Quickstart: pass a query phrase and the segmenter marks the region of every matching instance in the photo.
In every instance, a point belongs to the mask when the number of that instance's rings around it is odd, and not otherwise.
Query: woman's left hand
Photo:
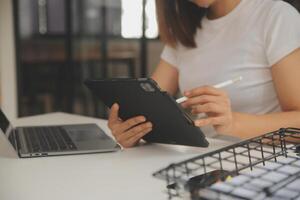
[[[207,126],[208,125],[212,125],[218,133],[222,133],[224,134],[231,133],[234,127],[234,121],[232,112],[231,107],[231,103],[227,93],[219,89],[209,86],[202,86],[204,87],[199,87],[184,93],[185,96],[188,97],[188,100],[181,104],[185,108],[190,108],[192,113],[193,114],[197,114],[204,113],[209,117],[201,119],[197,119],[194,124],[199,127]]]

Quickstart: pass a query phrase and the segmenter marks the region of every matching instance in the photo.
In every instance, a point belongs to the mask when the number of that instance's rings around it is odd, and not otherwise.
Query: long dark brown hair
[[[176,47],[179,42],[184,46],[193,48],[196,47],[195,36],[197,29],[201,27],[201,22],[202,18],[206,15],[208,9],[201,8],[190,1],[186,0],[156,0],[157,12],[158,20],[160,35],[161,40],[166,44],[172,47]]]

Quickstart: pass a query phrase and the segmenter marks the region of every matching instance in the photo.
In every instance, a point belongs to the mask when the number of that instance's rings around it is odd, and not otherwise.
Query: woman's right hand
[[[117,142],[125,148],[133,147],[134,146],[139,142],[141,138],[152,130],[152,123],[150,122],[146,122],[146,118],[143,116],[139,116],[131,118],[125,121],[122,121],[119,117],[119,105],[115,103],[111,108],[111,109],[108,121],[108,126],[110,129]]]

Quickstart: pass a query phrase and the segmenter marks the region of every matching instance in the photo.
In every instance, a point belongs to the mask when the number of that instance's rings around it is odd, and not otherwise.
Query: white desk
[[[210,148],[192,148],[188,147],[154,144],[146,145],[113,153],[81,155],[23,159],[19,159],[12,148],[8,143],[3,135],[0,136],[0,200],[103,200],[118,199],[143,200],[147,199],[152,200],[167,199],[165,192],[165,182],[152,177],[152,173],[166,166],[171,163],[183,160],[212,150],[229,144],[228,142],[217,140],[210,140]],[[59,124],[82,123],[96,123],[108,133],[110,132],[106,125],[106,121],[97,119],[61,113],[51,114],[29,117],[16,120],[13,124],[18,126],[29,125],[42,125]]]

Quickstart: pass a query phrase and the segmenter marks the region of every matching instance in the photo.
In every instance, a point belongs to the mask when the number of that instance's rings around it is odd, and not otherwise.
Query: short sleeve
[[[268,60],[269,66],[272,66],[291,53],[300,47],[300,15],[296,9],[289,4],[281,1],[277,1],[271,10],[265,24],[265,41],[266,55]]]
[[[173,48],[166,45],[163,50],[162,54],[161,55],[161,59],[162,59],[168,63],[174,66],[175,67],[179,66],[178,65],[177,57],[177,53],[176,49]]]

